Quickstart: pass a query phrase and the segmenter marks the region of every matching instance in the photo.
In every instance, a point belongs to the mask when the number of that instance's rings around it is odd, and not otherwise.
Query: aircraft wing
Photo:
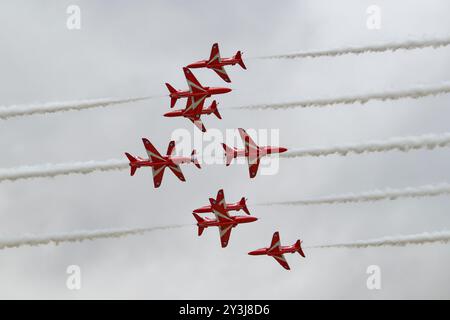
[[[152,169],[154,185],[155,188],[158,188],[161,184],[165,169],[165,166],[163,165],[161,166],[153,166]]]
[[[191,97],[187,99],[186,108],[185,106],[184,113],[191,114],[200,114],[203,109],[204,104],[206,97],[206,95],[202,96],[196,97]]]
[[[183,69],[187,83],[191,92],[196,93],[202,92],[206,92],[206,91],[193,74],[188,68],[184,67]]]
[[[171,140],[168,146],[167,153],[165,154],[169,155],[167,156],[172,155],[173,151],[174,153],[175,147],[175,141],[172,140],[172,142]]]
[[[212,212],[216,217],[218,220],[219,221],[226,221],[228,222],[232,220],[233,219],[229,216],[228,212],[223,204],[222,205],[216,202],[216,200],[212,198],[209,199],[211,206]]]
[[[142,139],[145,147],[148,157],[153,161],[164,161],[164,159],[152,144],[148,139],[144,138],[143,139]]]
[[[273,235],[269,250],[267,251],[272,251],[278,249],[280,245],[280,238],[279,233],[277,230]]]
[[[219,226],[220,238],[222,248],[225,248],[228,244],[228,242],[230,238],[232,227],[232,225],[227,225],[229,226]]]
[[[218,43],[214,43],[211,49],[210,58],[209,57],[208,63],[220,62],[220,53]]]
[[[195,115],[197,116],[189,117],[188,116],[189,121],[190,119],[192,123],[203,132],[206,132],[206,129],[203,123],[200,118],[200,115]]]
[[[216,204],[226,209],[226,204],[224,196],[224,192],[223,189],[220,189],[217,194],[216,199]]]
[[[246,151],[254,151],[258,150],[259,147],[258,146],[247,133],[244,129],[240,128],[238,129]]]
[[[281,255],[274,255],[273,257],[279,264],[285,268],[285,269],[290,270],[290,268],[283,254],[279,254]]]
[[[184,176],[178,164],[172,164],[168,166],[171,171],[182,181],[186,181]]]
[[[195,97],[191,97],[187,99],[186,107],[184,111],[184,116],[186,117],[203,132],[206,132],[206,129],[201,120],[201,112],[203,109],[204,103],[206,98],[206,94],[205,96]]]
[[[254,178],[257,174],[260,162],[260,160],[258,157],[253,159],[249,157],[247,158],[248,160],[249,170],[250,178]]]
[[[215,67],[211,69],[217,73],[223,80],[229,83],[232,81],[230,79],[226,72],[225,68],[222,66],[220,67]]]
[[[239,128],[239,132],[244,145],[245,151],[247,155],[249,170],[250,177],[253,178],[256,176],[259,166],[260,162],[259,155],[259,148],[258,146],[253,140],[246,132],[243,128]]]

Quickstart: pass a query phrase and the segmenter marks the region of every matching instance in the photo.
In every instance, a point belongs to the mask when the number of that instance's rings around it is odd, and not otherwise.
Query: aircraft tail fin
[[[305,255],[301,247],[301,242],[302,241],[298,240],[297,241],[294,245],[294,246],[299,254],[303,257],[305,257]]]
[[[241,51],[237,51],[237,52],[234,58],[238,60],[238,64],[244,69],[247,69],[242,59],[242,53]]]
[[[216,101],[217,100],[214,100],[211,105],[210,108],[213,113],[218,119],[222,119],[222,118],[218,110],[217,105],[218,105]]]
[[[168,83],[165,83],[166,86],[169,91],[170,94],[175,93],[177,92],[175,88]]]
[[[198,231],[198,236],[201,236],[205,228],[200,224],[204,222],[204,221],[205,220],[198,215],[199,214],[193,213],[193,215],[197,221]]]
[[[194,165],[198,168],[201,169],[201,168],[200,164],[196,155],[196,150],[194,149],[191,154],[191,162],[195,164]]]
[[[226,164],[226,166],[229,166],[231,162],[235,157],[235,149],[228,146],[224,143],[222,143],[223,148],[225,152]]]
[[[244,198],[243,196],[239,203],[242,207],[242,209],[246,214],[250,215],[250,213],[247,207],[246,200],[245,196]]]
[[[137,169],[137,167],[133,165],[134,163],[138,161],[135,157],[128,153],[125,153],[126,157],[129,159],[130,163],[130,174],[132,177],[135,173]]]
[[[176,93],[177,91],[176,89],[172,87],[169,83],[165,83],[166,86],[169,91],[171,99],[171,103],[170,107],[173,108],[175,105],[177,101],[177,98],[176,97],[172,97],[172,94]]]

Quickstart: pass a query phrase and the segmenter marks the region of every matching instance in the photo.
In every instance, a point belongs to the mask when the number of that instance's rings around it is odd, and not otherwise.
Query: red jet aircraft
[[[237,51],[237,52],[233,57],[229,58],[221,58],[220,55],[218,43],[214,43],[212,47],[210,56],[209,60],[202,60],[191,64],[186,67],[191,68],[208,68],[213,70],[226,82],[230,83],[231,81],[226,72],[223,66],[239,64],[243,69],[247,69],[242,60],[242,55],[241,51]]]
[[[247,157],[248,161],[250,178],[254,178],[257,173],[261,157],[272,154],[285,152],[288,148],[268,146],[261,147],[256,144],[246,132],[243,128],[239,128],[239,132],[245,148],[243,150],[239,150],[235,148],[231,148],[224,143],[222,145],[225,151],[226,161],[226,165],[228,166],[234,158],[241,157]]]
[[[162,178],[166,167],[168,167],[181,181],[185,181],[185,178],[178,164],[187,163],[194,163],[200,169],[200,165],[196,157],[195,150],[193,150],[190,157],[172,156],[175,149],[175,142],[171,141],[168,147],[166,156],[162,156],[150,142],[148,139],[144,138],[142,140],[148,156],[148,159],[133,156],[129,153],[125,153],[130,162],[129,164],[130,168],[130,175],[133,176],[138,167],[152,167],[153,173],[154,187],[157,188],[161,185]]]
[[[230,216],[227,209],[225,207],[225,203],[223,195],[219,190],[218,196],[215,200],[210,198],[211,209],[217,219],[212,219],[204,218],[200,217],[197,213],[193,212],[194,217],[197,221],[198,230],[198,234],[200,237],[204,229],[208,227],[215,226],[219,227],[221,245],[223,249],[227,246],[231,233],[232,228],[237,226],[238,224],[254,222],[258,218],[250,216]]]
[[[224,210],[228,212],[231,211],[238,211],[243,210],[246,214],[250,215],[250,213],[247,207],[246,202],[246,198],[244,197],[243,196],[239,202],[227,204],[225,201],[223,188],[222,189],[218,191],[217,196],[215,202],[222,206]],[[213,206],[210,204],[194,210],[193,212],[196,213],[212,213],[213,211]],[[215,200],[211,198],[210,198],[210,203]]]
[[[189,89],[190,90],[185,91],[179,90],[174,89],[170,84],[166,83],[166,85],[170,93],[169,95],[171,99],[171,108],[173,108],[179,98],[187,98],[194,97],[195,99],[206,98],[210,97],[217,94],[222,94],[230,92],[233,89],[221,87],[203,87],[189,69],[185,67],[183,69]]]
[[[248,253],[250,255],[266,255],[271,256],[282,266],[286,269],[291,270],[283,254],[286,253],[293,253],[298,252],[302,257],[306,257],[301,247],[301,242],[299,239],[293,246],[280,246],[280,239],[278,231],[273,234],[272,241],[270,247],[266,248],[262,248]]]
[[[209,115],[213,113],[217,118],[222,119],[222,118],[217,108],[217,104],[215,100],[212,103],[209,108],[203,109],[205,97],[196,100],[193,96],[188,99],[188,104],[185,110],[177,110],[164,114],[165,117],[183,117],[188,119],[195,125],[203,132],[206,132],[206,129],[204,125],[201,120],[201,115]]]

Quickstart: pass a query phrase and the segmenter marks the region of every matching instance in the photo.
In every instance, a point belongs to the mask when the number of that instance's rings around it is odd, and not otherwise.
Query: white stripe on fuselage
[[[276,248],[280,246],[280,241],[276,242],[268,251],[271,251]]]
[[[202,96],[198,101],[195,102],[194,103],[195,99],[194,97],[191,97],[192,101],[189,107],[187,107],[185,111],[188,111],[196,109],[200,103],[201,103],[205,100],[206,96]]]
[[[287,262],[284,256],[282,255],[274,255],[273,257],[276,259],[287,263]]]
[[[213,213],[216,217],[220,217],[225,219],[228,220],[232,221],[233,219],[226,214],[225,215],[217,211],[216,209],[212,208]]]
[[[181,169],[180,169],[179,165],[175,164],[170,165],[171,168],[176,171],[180,173],[181,173]]]
[[[220,235],[221,237],[228,232],[228,230],[232,228],[231,224],[230,226],[225,227],[224,229],[220,228]]]
[[[193,91],[192,88],[192,87],[196,88],[200,91],[206,92],[206,88],[205,90],[204,88],[197,85],[188,80],[187,81],[187,82],[191,92]]]
[[[155,154],[146,148],[146,151],[149,158],[155,157],[156,158],[164,161],[165,160],[162,156]]]
[[[153,171],[153,177],[155,178],[161,171],[165,169],[166,165],[161,166],[159,169],[155,169],[154,167],[152,167]]]

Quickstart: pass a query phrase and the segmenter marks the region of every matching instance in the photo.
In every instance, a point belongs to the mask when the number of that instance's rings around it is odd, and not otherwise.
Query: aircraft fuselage
[[[209,60],[201,60],[191,64],[186,67],[190,68],[208,68],[212,69],[216,68],[220,68],[227,65],[234,65],[240,62],[240,60],[235,58],[221,58],[220,61],[215,60],[213,63],[209,63],[208,64]]]
[[[264,147],[258,147],[258,149],[248,150],[242,149],[238,150],[234,150],[234,158],[239,157],[250,157],[248,156],[255,157],[260,157],[272,154],[282,153],[287,151],[287,149],[282,147],[278,147],[266,146]]]
[[[230,220],[225,220],[221,221],[214,219],[215,220],[209,219],[203,219],[205,220],[201,223],[197,224],[202,227],[219,226],[227,226],[231,225],[234,227],[239,224],[248,223],[252,222],[257,221],[257,218],[252,216],[233,216],[235,217],[230,217]]]
[[[298,249],[294,247],[296,246],[290,245],[292,246],[280,246],[277,248],[269,251],[270,248],[263,248],[259,249],[249,252],[249,255],[262,255],[275,256],[279,256],[285,253],[296,253]]]
[[[208,109],[204,109],[202,110],[198,113],[194,114],[187,112],[183,109],[172,111],[165,114],[163,115],[166,117],[186,117],[188,116],[200,114],[201,115],[208,115],[214,112],[215,111],[209,108]]]
[[[182,91],[184,90],[179,90],[168,95],[172,98],[176,98],[199,97],[204,97],[202,96],[211,97],[212,95],[223,94],[233,91],[232,90],[231,88],[219,87],[204,87],[202,88],[206,91],[192,92],[190,90]]]
[[[238,202],[237,202],[235,203],[226,204],[226,206],[225,207],[227,212],[230,211],[238,211],[246,207]],[[193,212],[198,213],[208,213],[213,212],[212,206],[211,205],[207,205],[200,208],[194,210]]]
[[[192,157],[174,156],[163,156],[164,160],[158,161],[153,161],[150,159],[146,159],[138,157],[136,162],[131,162],[129,165],[132,167],[140,168],[141,167],[153,167],[166,166],[170,165],[175,164],[189,163],[192,162]]]

